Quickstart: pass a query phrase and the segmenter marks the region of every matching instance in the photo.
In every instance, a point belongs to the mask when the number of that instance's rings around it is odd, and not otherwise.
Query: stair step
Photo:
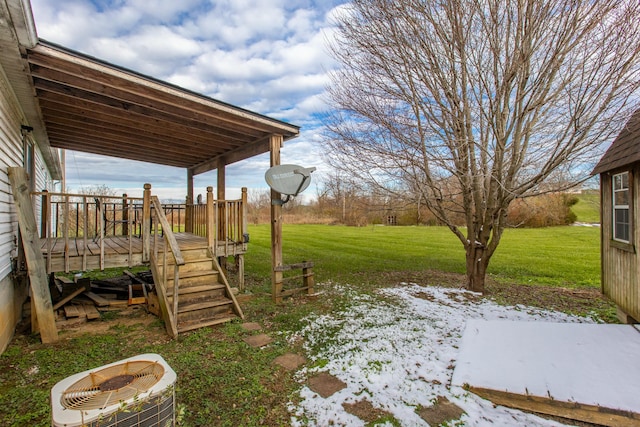
[[[200,301],[196,303],[179,304],[178,309],[178,314],[207,309],[216,307],[220,307],[226,305],[233,305],[233,300],[223,297],[205,301]]]
[[[188,286],[179,288],[179,295],[180,297],[192,294],[204,292],[214,291],[225,290],[225,286],[221,284],[210,284],[208,285]],[[167,296],[170,297],[173,295],[173,287],[169,287],[166,292]]]
[[[192,330],[215,325],[232,321],[239,318],[238,316],[232,313],[223,313],[207,318],[190,321],[182,322],[178,323],[178,333],[186,332]]]
[[[212,269],[205,270],[187,271],[183,271],[181,267],[179,274],[179,280],[195,278],[206,276],[216,276],[217,278],[218,272]],[[171,273],[167,279],[168,282],[173,282],[173,276]]]

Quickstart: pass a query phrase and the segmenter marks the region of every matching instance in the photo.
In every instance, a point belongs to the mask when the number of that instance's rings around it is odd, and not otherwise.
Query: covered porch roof
[[[270,151],[270,135],[282,135],[284,141],[299,135],[299,127],[252,112],[104,62],[39,39],[38,44],[26,50],[28,65],[49,143],[53,147],[185,168],[195,175]]]

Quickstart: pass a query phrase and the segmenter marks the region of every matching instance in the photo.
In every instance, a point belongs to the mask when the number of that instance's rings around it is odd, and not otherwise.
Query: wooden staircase
[[[151,268],[162,314],[168,334],[175,339],[182,332],[226,322],[238,318],[244,318],[242,311],[216,258],[211,244],[197,245],[178,242],[163,212],[157,196],[152,196],[151,201],[154,207],[155,215],[163,230],[162,238],[156,231],[154,249],[149,255]],[[158,238],[163,240],[162,252],[158,247]]]
[[[199,248],[180,249],[186,264],[180,266],[179,273],[178,307],[176,320],[178,333],[226,322],[235,319],[244,317],[235,297],[215,259],[211,256],[208,247],[204,246]],[[166,293],[169,306],[173,306],[174,302],[173,288],[174,289],[173,271],[175,263],[168,262],[169,272]]]

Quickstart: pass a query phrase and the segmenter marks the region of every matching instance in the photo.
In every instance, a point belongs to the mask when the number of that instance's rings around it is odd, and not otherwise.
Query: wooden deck
[[[47,272],[59,272],[82,271],[117,267],[131,267],[145,264],[142,259],[143,245],[141,238],[134,236],[130,238],[126,236],[112,236],[104,238],[102,246],[100,239],[68,238],[61,238],[40,239],[40,247],[47,266]],[[181,249],[207,248],[207,239],[193,234],[182,232],[175,235]],[[243,255],[246,251],[246,245],[241,242],[217,242],[217,256],[230,256]],[[164,239],[160,238],[157,241],[159,253],[164,250]],[[101,250],[104,258],[103,265],[101,265]],[[154,251],[154,240],[151,244],[151,250]],[[68,250],[64,250],[68,245]]]

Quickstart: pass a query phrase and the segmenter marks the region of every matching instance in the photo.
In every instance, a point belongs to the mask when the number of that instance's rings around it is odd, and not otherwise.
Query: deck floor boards
[[[126,236],[110,236],[104,238],[104,248],[105,266],[112,267],[120,266],[124,267],[129,266],[129,248],[131,244],[132,265],[140,265],[136,260],[141,260],[143,247],[142,239],[134,235],[130,239]],[[78,270],[77,266],[82,265],[82,258],[86,255],[88,268],[99,266],[100,246],[100,238],[95,241],[91,238],[80,238],[68,238],[68,251],[70,270]],[[64,271],[65,238],[50,238],[51,244],[51,272]],[[176,240],[182,250],[194,249],[207,247],[207,239],[190,233],[175,233]],[[235,245],[229,244],[229,253],[223,254],[226,246],[224,242],[218,242],[218,248],[220,255],[245,254],[241,244]],[[46,261],[48,258],[47,253],[49,243],[45,237],[39,241],[41,249]],[[158,251],[164,250],[164,238],[159,238],[158,243]],[[150,251],[154,251],[154,243],[152,239]]]

